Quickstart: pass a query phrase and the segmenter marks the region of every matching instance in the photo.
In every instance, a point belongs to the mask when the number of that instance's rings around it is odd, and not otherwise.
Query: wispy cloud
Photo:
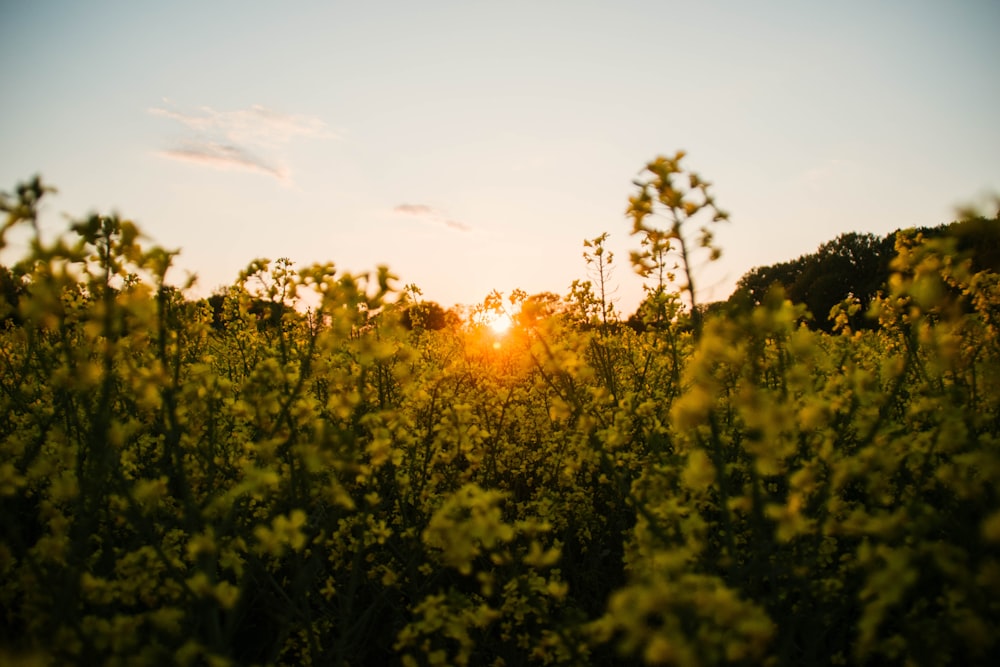
[[[472,230],[470,226],[462,222],[449,218],[436,209],[430,206],[422,204],[414,204],[404,203],[393,208],[394,213],[413,217],[427,223],[441,225],[457,231],[468,232]]]
[[[220,144],[209,141],[186,141],[174,148],[157,152],[162,157],[224,169],[241,169],[258,172],[273,176],[284,183],[288,180],[288,173],[284,168],[273,165],[251,154],[237,146]]]
[[[392,209],[396,213],[420,216],[434,214],[434,210],[429,206],[421,204],[401,204]]]
[[[282,153],[284,147],[294,139],[301,138],[324,139],[337,137],[320,118],[282,113],[256,104],[249,108],[231,111],[219,111],[209,107],[200,107],[196,112],[188,113],[169,108],[155,107],[148,110],[150,114],[177,122],[189,131],[188,135],[175,142],[173,147],[155,153],[162,157],[223,169],[237,169],[267,174],[285,183],[291,182],[289,169],[283,164]]]

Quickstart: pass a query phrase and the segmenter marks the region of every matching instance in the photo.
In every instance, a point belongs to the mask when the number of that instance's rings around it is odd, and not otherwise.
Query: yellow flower
[[[240,593],[240,589],[234,585],[227,581],[221,581],[215,587],[213,593],[215,598],[224,609],[230,609],[234,608],[239,597]]]
[[[18,473],[13,463],[8,461],[0,465],[0,496],[11,496],[15,494],[18,488],[24,486],[26,482],[23,476]]]
[[[686,486],[695,491],[702,492],[708,489],[715,480],[716,476],[716,470],[706,452],[700,449],[694,449],[688,455],[688,461],[683,473],[683,480]]]
[[[306,520],[306,513],[300,509],[295,509],[288,516],[280,515],[272,519],[271,526],[259,525],[254,528],[254,534],[258,541],[258,550],[276,557],[283,555],[286,545],[294,551],[301,551],[308,540],[302,530]]]
[[[196,560],[200,554],[204,553],[209,554],[215,554],[216,547],[213,528],[210,526],[202,533],[193,535],[187,544],[186,551],[188,559],[192,561]]]
[[[995,543],[1000,541],[1000,511],[996,511],[985,519],[983,521],[981,525],[981,533],[985,541]]]

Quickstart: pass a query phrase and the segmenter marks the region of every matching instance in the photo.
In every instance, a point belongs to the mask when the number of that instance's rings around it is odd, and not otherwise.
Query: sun
[[[488,325],[494,334],[499,335],[503,335],[507,333],[511,327],[513,323],[509,315],[505,313],[501,313],[492,318],[489,322]]]

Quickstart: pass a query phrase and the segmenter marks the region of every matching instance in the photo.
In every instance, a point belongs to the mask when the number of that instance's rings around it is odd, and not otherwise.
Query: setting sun
[[[511,327],[513,323],[509,315],[502,313],[494,317],[488,324],[489,327],[495,334],[500,335],[507,333]]]

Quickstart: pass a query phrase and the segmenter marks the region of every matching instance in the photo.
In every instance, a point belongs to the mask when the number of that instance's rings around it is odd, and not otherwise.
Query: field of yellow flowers
[[[433,331],[399,326],[403,301],[387,270],[349,276],[326,264],[296,269],[288,261],[254,262],[226,294],[220,323],[206,302],[191,302],[165,281],[172,254],[143,246],[136,225],[115,217],[92,216],[50,245],[37,240],[17,268],[28,286],[0,337],[0,662],[36,665],[634,665],[997,664],[1000,646],[1000,277],[973,270],[947,239],[901,238],[888,290],[871,310],[879,328],[855,333],[845,325],[852,303],[843,303],[841,327],[832,336],[804,326],[805,312],[777,292],[748,314],[687,319],[682,314],[639,331],[600,320],[583,327],[580,314],[526,307],[503,338],[475,322]],[[35,181],[4,200],[8,228],[31,225],[43,187]],[[644,230],[644,207],[689,203],[691,199],[634,199],[637,230]],[[280,322],[265,322],[250,308],[255,299],[282,305]],[[682,237],[678,229],[645,237],[651,250]]]

